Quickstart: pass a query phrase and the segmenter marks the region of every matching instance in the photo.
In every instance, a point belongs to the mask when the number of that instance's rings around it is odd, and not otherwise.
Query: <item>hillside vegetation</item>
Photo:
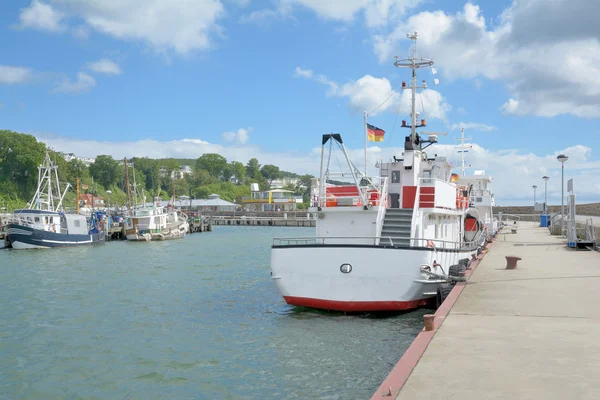
[[[230,161],[218,154],[206,153],[201,155],[196,159],[155,159],[134,157],[129,160],[128,176],[131,188],[135,182],[138,192],[144,192],[147,202],[157,196],[163,199],[170,198],[174,189],[176,197],[184,195],[194,198],[204,198],[213,193],[219,194],[224,200],[240,202],[243,196],[250,196],[250,183],[258,183],[261,190],[268,190],[272,181],[284,177],[298,178],[299,184],[287,187],[297,195],[304,195],[307,203],[311,175],[299,175],[291,172],[281,171],[277,165],[261,165],[258,159],[252,157],[245,165],[236,161]],[[125,164],[124,160],[115,160],[111,155],[98,155],[92,165],[87,166],[81,161],[75,158],[67,163],[63,154],[47,149],[45,144],[36,140],[34,136],[7,130],[0,130],[0,207],[4,207],[4,212],[26,206],[33,196],[37,186],[38,167],[43,161],[46,150],[58,167],[59,179],[62,185],[68,183],[75,189],[76,179],[80,177],[82,193],[90,193],[108,200],[107,190],[111,191],[110,204],[122,206],[127,203]],[[73,208],[75,204],[75,190],[69,190],[64,202],[65,208]],[[179,178],[180,167],[190,165],[192,173]],[[231,177],[237,178],[233,184]]]

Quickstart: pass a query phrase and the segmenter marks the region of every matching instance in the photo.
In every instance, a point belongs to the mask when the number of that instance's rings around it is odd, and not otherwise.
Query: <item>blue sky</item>
[[[581,0],[555,0],[550,7],[544,0],[512,1],[336,0],[326,2],[315,0],[151,0],[143,2],[131,0],[38,0],[0,3],[0,127],[33,134],[59,150],[85,156],[199,157],[203,152],[219,152],[231,160],[247,161],[251,156],[296,172],[318,174],[320,134],[341,131],[356,165],[363,165],[363,111],[369,112],[391,97],[368,121],[386,131],[385,142],[369,145],[369,170],[376,161],[400,154],[405,132],[398,128],[402,119],[408,119],[406,100],[399,92],[399,85],[410,76],[393,66],[394,55],[406,56],[411,48],[405,32],[420,31],[419,54],[435,59],[439,85],[434,85],[431,70],[420,71],[419,79],[427,79],[430,89],[419,96],[419,109],[429,122],[428,130],[448,132],[435,151],[458,161],[453,145],[462,125],[474,144],[469,163],[494,175],[496,196],[500,204],[531,204],[533,184],[543,187],[542,175],[549,175],[549,203],[560,202],[560,167],[555,155],[567,153],[566,178],[574,178],[579,201],[600,201],[600,139],[598,124],[600,113],[600,36],[593,22],[600,17],[600,7]]]

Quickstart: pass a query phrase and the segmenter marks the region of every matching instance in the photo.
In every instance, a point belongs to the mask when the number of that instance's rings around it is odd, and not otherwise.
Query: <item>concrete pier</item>
[[[229,217],[213,218],[213,224],[217,225],[236,226],[267,226],[290,227],[316,227],[316,219],[310,219],[292,218],[288,219],[284,218],[268,217],[243,217],[237,218]]]
[[[444,399],[476,400],[487,399],[600,399],[600,267],[600,253],[593,251],[577,251],[566,248],[564,238],[549,235],[548,229],[538,227],[536,223],[522,221],[517,232],[499,235],[466,284],[458,284],[436,314],[434,330],[421,332],[381,386],[373,395],[372,399],[394,398],[399,400]],[[507,255],[521,258],[514,269],[507,269]]]

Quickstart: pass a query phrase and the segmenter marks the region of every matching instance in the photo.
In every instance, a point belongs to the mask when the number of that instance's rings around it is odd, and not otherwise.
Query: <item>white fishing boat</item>
[[[349,158],[340,134],[328,134],[322,136],[321,171],[313,205],[308,211],[316,214],[316,233],[314,237],[274,239],[271,254],[271,275],[277,287],[289,305],[350,312],[405,310],[420,307],[437,298],[439,303],[446,296],[448,277],[457,276],[480,249],[482,231],[471,215],[477,212],[469,208],[468,188],[457,184],[450,164],[446,158],[427,154],[424,150],[438,142],[438,136],[419,131],[427,125],[425,119],[418,119],[415,105],[417,89],[425,89],[426,83],[417,86],[417,69],[433,66],[433,60],[416,58],[416,33],[409,36],[415,43],[411,58],[395,61],[395,67],[411,69],[412,74],[411,85],[402,84],[402,89],[411,91],[411,123],[402,122],[402,126],[410,129],[410,134],[406,137],[403,154],[388,161],[378,163],[379,177],[369,177],[357,169]],[[331,153],[337,147],[344,156],[349,171],[331,172]],[[330,184],[333,180],[349,179],[352,185]],[[325,157],[326,145],[329,145],[329,155]]]
[[[130,241],[143,241],[164,240],[179,239],[185,237],[189,230],[189,225],[185,214],[171,206],[165,207],[153,204],[150,206],[143,206],[136,208],[131,211],[131,215],[125,217],[125,226],[126,238]]]
[[[39,166],[38,183],[37,190],[27,209],[16,210],[8,220],[4,241],[6,246],[15,249],[40,249],[58,247],[69,247],[105,243],[105,232],[99,230],[94,215],[88,220],[84,215],[64,213],[62,203],[70,185],[66,185],[65,189],[61,192],[57,168],[47,152],[43,164]]]

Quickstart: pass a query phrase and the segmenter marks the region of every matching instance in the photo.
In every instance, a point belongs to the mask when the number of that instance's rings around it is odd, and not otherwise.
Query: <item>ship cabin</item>
[[[87,235],[89,232],[87,220],[85,216],[76,214],[65,214],[56,212],[32,209],[21,209],[14,212],[11,222],[19,225],[49,232],[65,234],[82,234]]]
[[[466,207],[459,199],[463,197],[463,193],[457,193],[457,187],[452,181],[456,176],[451,173],[452,166],[445,157],[436,156],[429,158],[425,152],[417,151],[406,151],[400,159],[394,157],[392,162],[380,163],[380,176],[388,178],[389,208],[395,209],[430,208],[453,209]]]
[[[476,170],[473,175],[467,176],[461,176],[457,183],[468,187],[469,189],[470,205],[474,207],[487,207],[494,206],[495,202],[491,186],[492,180],[491,176],[487,175],[484,170]]]

